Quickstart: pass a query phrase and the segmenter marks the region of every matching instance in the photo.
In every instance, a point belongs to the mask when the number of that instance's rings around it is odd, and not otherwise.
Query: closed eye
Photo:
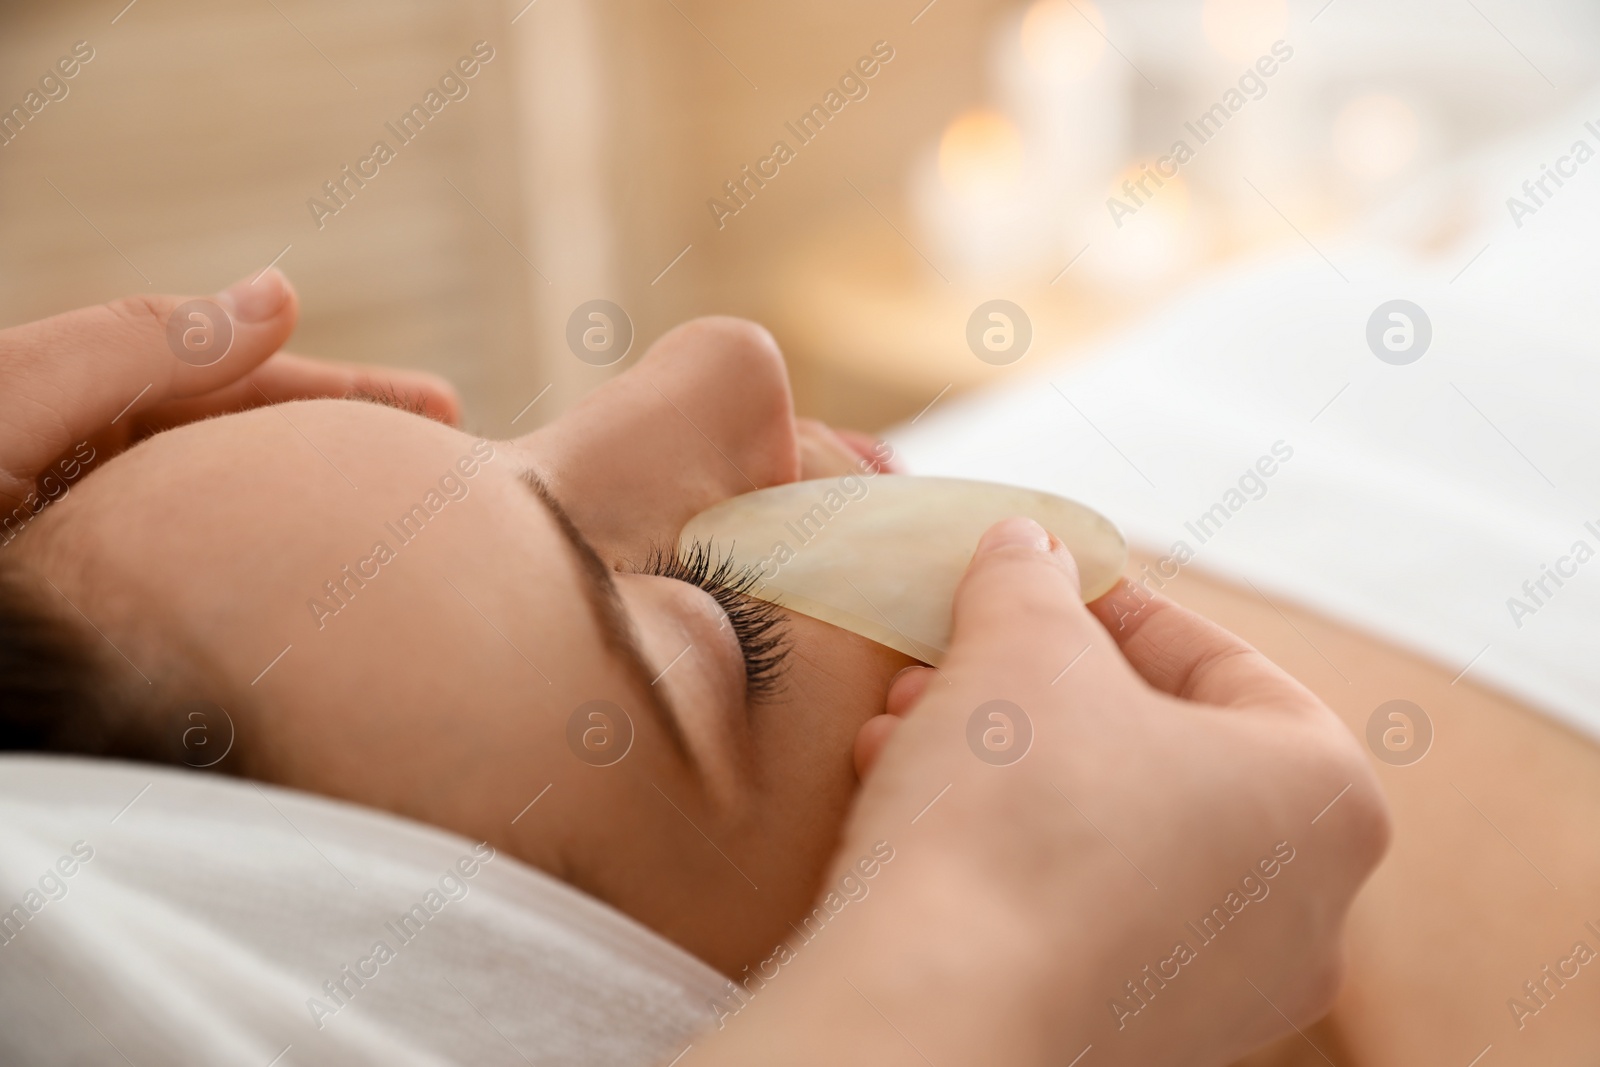
[[[737,638],[745,664],[746,692],[749,697],[770,697],[781,691],[789,648],[783,611],[775,604],[748,595],[759,580],[759,571],[751,566],[737,566],[731,557],[720,554],[698,539],[676,551],[654,550],[640,573],[675,579],[693,585],[712,596],[725,613]]]

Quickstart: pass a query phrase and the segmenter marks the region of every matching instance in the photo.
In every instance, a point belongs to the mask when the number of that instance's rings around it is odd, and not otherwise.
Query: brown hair
[[[108,659],[104,640],[62,603],[50,601],[44,594],[50,591],[24,564],[0,557],[0,750],[70,753],[165,763],[184,763],[181,730],[172,729],[174,716],[147,682],[125,680],[125,671]]]

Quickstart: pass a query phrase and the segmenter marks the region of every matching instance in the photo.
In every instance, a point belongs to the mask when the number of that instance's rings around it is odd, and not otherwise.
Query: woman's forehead
[[[515,481],[515,460],[505,448],[413,415],[362,402],[316,401],[256,409],[159,434],[91,473],[48,510],[12,548],[39,569],[84,585],[92,598],[194,609],[239,596],[281,601],[283,588],[299,589],[302,602],[322,584],[310,577],[337,578],[342,566],[370,557],[378,544],[420,559],[455,551],[465,560],[487,538],[548,544],[546,551],[559,546],[559,535]],[[485,494],[505,498],[514,510],[479,507]]]
[[[518,458],[509,448],[440,427],[422,428],[425,448],[385,443],[418,434],[411,417],[361,404],[346,413],[331,405],[308,416],[309,405],[286,412],[299,426],[289,430],[275,411],[252,412],[195,434],[174,460],[153,447],[119,479],[109,465],[101,493],[86,485],[72,523],[89,534],[48,561],[32,563],[94,628],[85,639],[105,641],[146,679],[202,686],[208,699],[231,698],[246,710],[311,724],[361,708],[395,716],[443,714],[469,683],[478,707],[565,707],[598,695],[636,705],[650,690],[620,659],[593,607],[587,575],[556,518],[527,485]],[[185,480],[144,472],[200,452]],[[326,423],[375,431],[340,443],[321,433]],[[347,462],[376,449],[387,466]],[[272,463],[269,471],[235,461],[252,458]],[[238,454],[227,454],[233,435],[242,441]],[[353,485],[328,466],[341,465]]]

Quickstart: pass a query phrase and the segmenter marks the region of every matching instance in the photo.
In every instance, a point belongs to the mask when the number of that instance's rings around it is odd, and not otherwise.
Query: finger
[[[886,696],[885,707],[886,714],[903,718],[921,698],[936,673],[931,667],[912,666],[904,668],[892,679]]]
[[[860,458],[831,427],[815,419],[797,418],[795,422],[797,442],[800,454],[800,480],[837,477],[860,472]]]
[[[901,723],[901,718],[885,714],[868,719],[857,732],[853,753],[855,769],[859,780],[864,780],[874,766]]]
[[[1137,592],[1125,580],[1089,607],[1120,647],[1128,662],[1152,687],[1182,699],[1227,706],[1317,707],[1318,703],[1306,689],[1249,644],[1217,624],[1155,593]]]
[[[1114,676],[1131,677],[1131,672],[1104,630],[1081,602],[1077,567],[1067,549],[1032,520],[1012,517],[990,528],[983,536],[971,563],[957,588],[953,606],[952,638],[946,670],[953,675],[959,670],[1028,687],[1061,683],[1063,690]],[[1071,661],[1074,669],[1063,678],[1062,668]]]
[[[167,402],[146,413],[139,424],[145,433],[152,433],[195,420],[268,404],[326,397],[336,398],[367,395],[396,398],[403,407],[450,425],[459,425],[461,413],[460,396],[448,381],[428,372],[367,365],[321,361],[280,351],[238,381],[198,397]]]
[[[240,378],[276,351],[294,329],[299,305],[292,288],[280,272],[272,269],[203,301],[181,296],[134,296],[0,331],[0,495],[25,495],[35,475],[58,455],[123,418],[135,418],[169,400],[206,394]]]
[[[892,448],[884,441],[871,435],[854,430],[834,428],[834,432],[862,461],[868,465],[873,473],[903,473],[903,466],[894,457]]]

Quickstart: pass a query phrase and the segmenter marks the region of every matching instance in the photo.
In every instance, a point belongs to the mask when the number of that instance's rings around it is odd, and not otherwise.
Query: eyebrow
[[[428,419],[424,397],[420,392],[412,393],[402,393],[390,384],[372,382],[355,386],[345,393],[343,399],[364,402],[408,412]]]
[[[518,472],[518,479],[545,508],[579,562],[584,594],[606,646],[622,663],[626,672],[645,694],[651,712],[663,727],[680,756],[692,764],[697,764],[683,734],[679,720],[662,699],[651,673],[619,594],[611,571],[546,484],[535,471],[526,468]]]

